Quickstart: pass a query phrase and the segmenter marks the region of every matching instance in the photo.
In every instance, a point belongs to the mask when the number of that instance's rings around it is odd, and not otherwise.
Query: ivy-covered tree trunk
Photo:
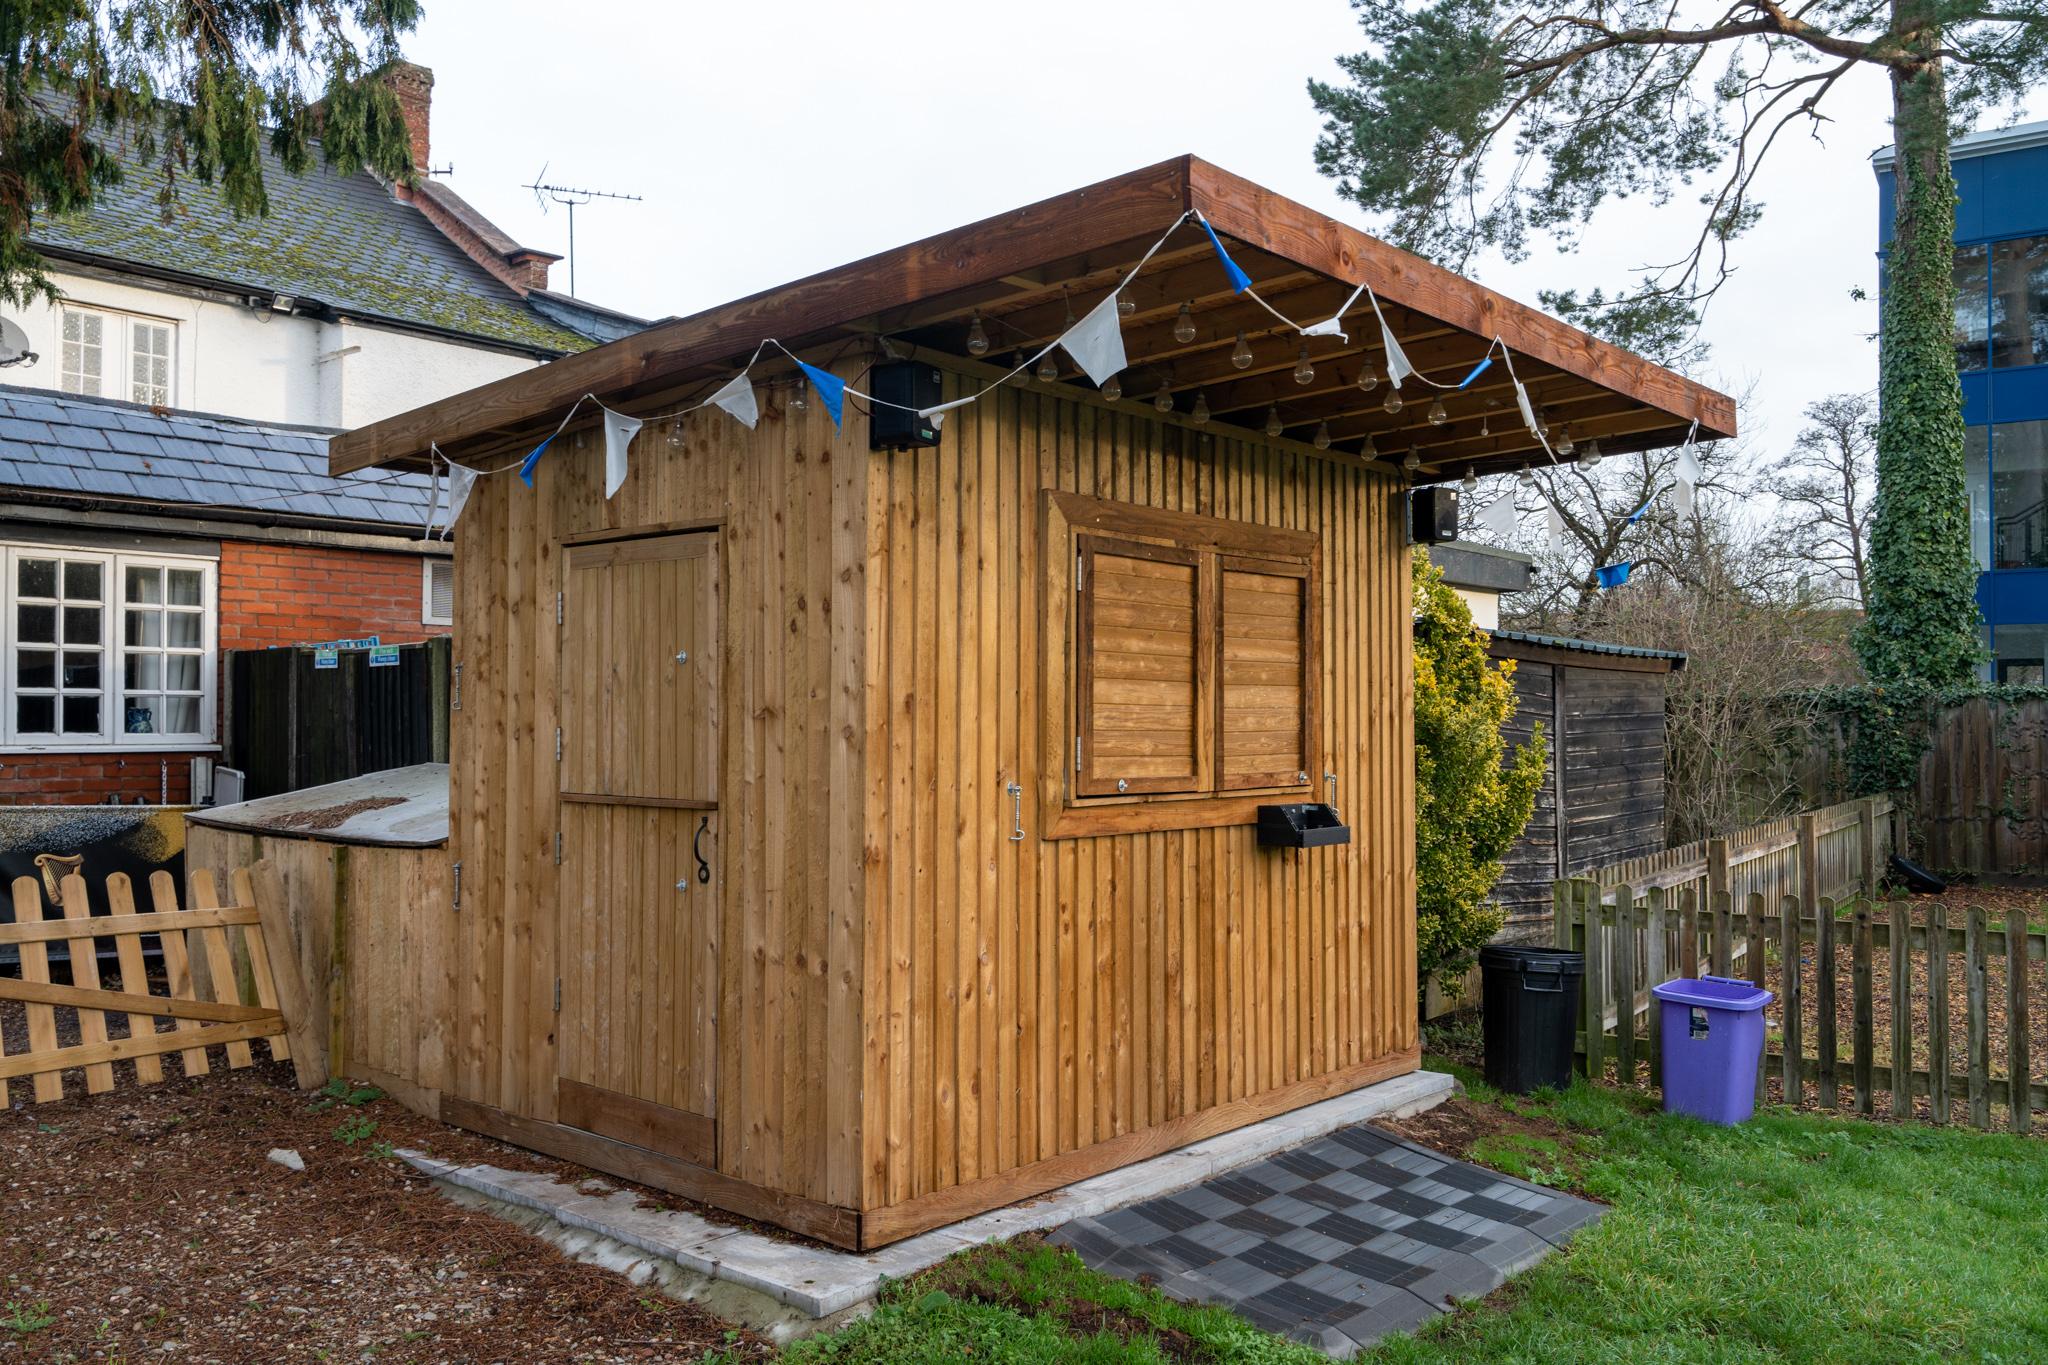
[[[1917,680],[1939,685],[1966,681],[1983,654],[1964,469],[1965,434],[1954,350],[1954,215],[1957,199],[1948,151],[1950,120],[1939,51],[1942,31],[1919,14],[1922,0],[1903,0],[1895,6],[1895,28],[1924,59],[1891,72],[1897,154],[1893,229],[1882,296],[1880,411],[1877,435],[1878,491],[1871,537],[1868,617],[1857,638],[1865,673],[1878,683]]]

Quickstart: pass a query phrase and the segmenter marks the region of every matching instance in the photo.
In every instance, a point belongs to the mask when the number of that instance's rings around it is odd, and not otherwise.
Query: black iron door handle
[[[711,869],[701,853],[701,838],[708,828],[709,819],[707,815],[702,817],[693,839],[692,852],[697,864],[697,879],[700,884],[707,884],[711,879]]]

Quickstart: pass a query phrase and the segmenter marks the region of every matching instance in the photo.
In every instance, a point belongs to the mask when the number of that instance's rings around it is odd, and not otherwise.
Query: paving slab
[[[1028,1202],[984,1213],[862,1255],[714,1224],[692,1213],[639,1208],[640,1196],[597,1180],[573,1187],[550,1176],[481,1165],[458,1166],[406,1149],[397,1155],[438,1183],[554,1218],[565,1226],[601,1236],[705,1276],[753,1289],[816,1319],[834,1318],[873,1300],[884,1280],[906,1278],[970,1246],[1066,1225],[1074,1229],[1074,1246],[1095,1248],[1103,1262],[1128,1251],[1123,1274],[1180,1275],[1190,1249],[1164,1245],[1174,1229],[1139,1209],[1164,1209],[1161,1199],[1176,1198],[1169,1219],[1193,1219],[1232,1240],[1205,1243],[1221,1258],[1258,1244],[1277,1248],[1276,1264],[1296,1253],[1259,1233],[1223,1226],[1215,1215],[1241,1212],[1281,1192],[1259,1181],[1238,1181],[1233,1199],[1211,1188],[1281,1153],[1374,1118],[1406,1116],[1439,1105],[1457,1089],[1453,1077],[1419,1070],[1069,1185]],[[1291,1186],[1306,1186],[1307,1177],[1276,1164],[1266,1173]],[[1264,1288],[1284,1283],[1278,1275],[1265,1273]]]
[[[1604,1212],[1602,1206],[1443,1156],[1363,1123],[1330,1131],[1293,1149],[1108,1217],[1081,1217],[1051,1235],[1100,1271],[1130,1277],[1150,1273],[1174,1297],[1230,1307],[1258,1325],[1344,1359],[1390,1333],[1410,1331],[1467,1299],[1481,1297],[1551,1253]]]

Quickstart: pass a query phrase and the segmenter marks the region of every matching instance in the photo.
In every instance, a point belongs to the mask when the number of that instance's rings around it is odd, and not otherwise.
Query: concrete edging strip
[[[1440,1104],[1456,1091],[1456,1081],[1443,1073],[1416,1071],[1197,1142],[1151,1159],[1080,1181],[1025,1204],[997,1209],[863,1255],[773,1239],[750,1231],[715,1224],[693,1213],[642,1209],[637,1192],[615,1189],[587,1194],[550,1176],[481,1165],[457,1166],[409,1149],[396,1153],[413,1168],[437,1181],[540,1213],[704,1274],[757,1290],[818,1319],[875,1298],[884,1279],[905,1279],[972,1245],[1050,1228],[1179,1190],[1354,1124],[1413,1114]]]

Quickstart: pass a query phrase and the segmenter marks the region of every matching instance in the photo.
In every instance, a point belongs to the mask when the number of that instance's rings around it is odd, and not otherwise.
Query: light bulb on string
[[[1433,400],[1426,413],[1427,419],[1432,426],[1443,426],[1448,420],[1448,412],[1442,398],[1438,397]]]
[[[1595,439],[1589,441],[1582,462],[1586,468],[1591,468],[1597,466],[1603,457],[1599,441]]]
[[[1476,494],[1479,485],[1476,472],[1469,467],[1460,483],[1460,487],[1462,494],[1468,497]]]
[[[1270,438],[1278,438],[1284,430],[1284,424],[1277,410],[1277,405],[1270,406],[1263,427],[1264,434]]]
[[[1153,400],[1153,405],[1158,412],[1165,413],[1172,413],[1174,406],[1174,399],[1172,391],[1167,381],[1163,378]]]
[[[1207,403],[1205,391],[1198,390],[1197,396],[1191,411],[1191,419],[1197,425],[1206,425],[1210,419],[1211,413]]]
[[[1037,378],[1044,382],[1055,382],[1059,376],[1059,368],[1050,350],[1041,359],[1036,371]]]
[[[1309,357],[1308,348],[1305,342],[1300,349],[1296,365],[1293,371],[1294,381],[1300,385],[1307,385],[1313,382],[1315,375],[1315,368]]]
[[[1559,456],[1570,457],[1576,449],[1576,444],[1571,434],[1571,427],[1567,424],[1561,428],[1559,439],[1554,449]]]
[[[1404,402],[1398,389],[1390,387],[1382,405],[1383,411],[1389,414],[1398,414],[1403,408]]]
[[[1184,302],[1181,306],[1173,331],[1173,335],[1176,341],[1182,344],[1193,343],[1197,334],[1191,311],[1191,303]]]
[[[1105,401],[1113,403],[1118,402],[1123,395],[1123,389],[1119,375],[1114,374],[1101,386],[1100,393]]]
[[[789,411],[801,414],[808,410],[808,401],[804,391],[804,385],[802,381],[797,381],[792,384],[789,398],[786,406]]]
[[[1419,470],[1421,463],[1419,452],[1414,446],[1402,459],[1402,468],[1412,473]]]
[[[1529,488],[1535,486],[1535,477],[1533,471],[1528,465],[1523,465],[1517,473],[1517,481],[1522,487]]]
[[[970,354],[978,357],[986,354],[990,348],[990,339],[980,315],[977,310],[973,315],[965,344]]]
[[[1065,316],[1062,331],[1069,331],[1076,325],[1076,318],[1064,287],[1062,293],[1063,303],[1065,303]]]
[[[1376,388],[1379,382],[1377,374],[1372,364],[1368,362],[1362,366],[1356,381],[1356,387],[1363,392],[1369,392]]]
[[[1483,413],[1479,435],[1483,438],[1490,437],[1490,415]]]
[[[1332,443],[1332,439],[1327,421],[1323,421],[1318,424],[1312,438],[1312,443],[1318,450],[1328,450]]]
[[[1120,317],[1129,317],[1135,314],[1137,307],[1135,300],[1124,292],[1119,292],[1117,296],[1117,311]]]
[[[1244,333],[1240,331],[1237,335],[1236,344],[1230,356],[1233,367],[1240,370],[1248,368],[1253,362],[1254,356]]]
[[[669,447],[674,448],[680,448],[684,443],[682,424],[681,418],[677,418],[669,424],[666,440]]]
[[[1369,459],[1378,458],[1379,452],[1374,438],[1369,432],[1363,440],[1360,453],[1363,457]]]

